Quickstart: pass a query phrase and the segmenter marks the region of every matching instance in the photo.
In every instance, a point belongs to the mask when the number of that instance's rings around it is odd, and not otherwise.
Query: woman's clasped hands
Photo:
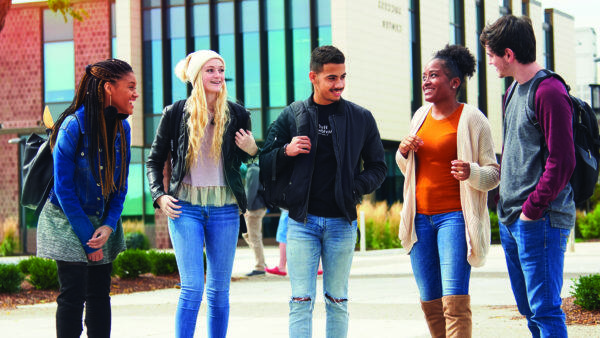
[[[419,136],[415,135],[407,135],[401,142],[399,146],[399,150],[402,155],[402,156],[406,158],[410,150],[417,152],[420,146],[423,145],[423,141]]]

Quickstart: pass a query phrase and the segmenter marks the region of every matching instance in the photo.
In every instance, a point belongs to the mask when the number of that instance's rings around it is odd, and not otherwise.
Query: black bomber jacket
[[[186,100],[181,100],[164,108],[146,165],[149,184],[155,208],[159,208],[156,202],[160,196],[167,194],[173,195],[177,192],[183,179],[187,174],[185,167],[185,162],[188,145],[188,134],[187,121],[190,115],[182,109]],[[241,105],[228,101],[229,113],[229,121],[223,136],[222,151],[226,182],[234,194],[242,214],[246,211],[247,201],[240,171],[241,162],[245,162],[252,157],[235,145],[235,133],[240,129],[251,130],[251,121],[249,112]],[[165,192],[163,170],[169,154],[171,155],[171,174],[168,190]]]
[[[356,205],[360,203],[362,195],[370,193],[379,187],[386,177],[387,167],[384,156],[384,150],[376,122],[370,111],[342,98],[338,110],[329,118],[332,129],[333,143],[337,164],[337,171],[335,179],[335,201],[347,220],[352,221],[357,218]],[[276,120],[270,126],[259,160],[261,180],[279,177],[283,171],[291,171],[291,177],[285,193],[289,211],[289,217],[299,222],[306,221],[313,172],[318,172],[319,163],[315,163],[318,133],[318,118],[317,107],[309,97],[306,101],[297,101],[286,107]],[[293,137],[298,135],[306,135],[311,139],[312,146],[309,154],[302,154],[295,157],[284,156],[284,145],[290,142]]]

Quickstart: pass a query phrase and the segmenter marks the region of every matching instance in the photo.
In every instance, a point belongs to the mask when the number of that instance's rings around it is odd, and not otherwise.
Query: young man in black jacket
[[[292,289],[292,296],[290,301],[289,332],[290,337],[310,337],[312,333],[312,314],[316,293],[316,280],[320,258],[323,266],[323,285],[327,316],[327,336],[346,337],[348,328],[347,295],[348,280],[356,239],[356,206],[360,201],[362,195],[370,193],[380,186],[385,177],[387,168],[384,159],[384,151],[376,123],[369,111],[351,102],[342,99],[346,75],[344,54],[333,46],[322,46],[312,50],[309,77],[313,87],[313,94],[306,101],[293,103],[284,110],[270,128],[260,158],[261,176],[262,180],[289,176],[289,182],[283,193],[284,205],[289,211],[287,242],[288,271]]]

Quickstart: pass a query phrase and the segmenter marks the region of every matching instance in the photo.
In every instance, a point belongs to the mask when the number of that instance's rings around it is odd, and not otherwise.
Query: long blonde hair
[[[215,127],[210,153],[207,155],[216,162],[220,159],[223,140],[223,136],[229,121],[229,113],[227,101],[227,91],[225,81],[215,103],[213,119],[209,119],[210,114],[208,110],[206,96],[202,81],[201,70],[202,66],[209,60],[215,58],[220,59],[225,66],[224,60],[217,53],[210,51],[199,51],[189,55],[178,63],[175,69],[175,73],[184,83],[188,82],[192,83],[193,88],[190,97],[186,100],[185,109],[190,116],[187,123],[189,138],[186,160],[186,166],[188,169],[199,160],[206,158],[200,152],[202,141],[204,137],[205,129],[208,123],[213,123]]]

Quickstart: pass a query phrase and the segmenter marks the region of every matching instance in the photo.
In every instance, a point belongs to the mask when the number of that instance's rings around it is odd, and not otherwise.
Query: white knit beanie
[[[217,53],[211,50],[200,50],[190,54],[184,59],[178,62],[175,68],[175,74],[183,83],[189,82],[193,85],[203,65],[208,61],[212,59],[219,59],[225,65],[224,59]]]

